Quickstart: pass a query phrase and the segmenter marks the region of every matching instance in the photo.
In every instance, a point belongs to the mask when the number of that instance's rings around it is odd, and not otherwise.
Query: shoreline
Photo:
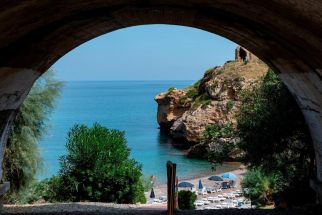
[[[214,175],[218,175],[219,176],[226,172],[230,172],[236,175],[237,177],[236,181],[237,183],[237,188],[235,189],[241,189],[240,183],[243,178],[243,177],[247,170],[246,167],[241,164],[238,169],[233,170],[229,171],[224,171],[219,173],[209,174],[202,175],[197,177],[179,178],[178,179],[178,183],[182,182],[183,181],[188,181],[193,184],[194,184],[197,189],[200,178],[201,179],[203,186],[206,187],[213,186],[215,182],[213,181],[208,180],[209,177]],[[155,198],[159,198],[162,196],[167,196],[167,186],[166,182],[161,184],[157,184],[153,187],[155,195]],[[146,192],[145,193],[147,199],[147,203],[148,205],[150,200],[151,202],[151,198],[149,197],[150,193],[150,191]],[[223,192],[225,192],[224,189]]]
[[[211,170],[208,172],[203,173],[197,176],[192,176],[180,177],[179,181],[186,180],[195,180],[198,176],[198,179],[208,177],[215,175],[219,175],[224,173],[227,172],[231,172],[233,173],[241,168],[241,165],[244,169],[245,167],[239,162],[224,162],[224,164],[236,164],[236,167],[238,169],[234,169],[227,171],[223,169],[221,170]],[[238,168],[237,166],[238,164],[239,166]]]
[[[201,172],[197,174],[188,176],[179,176],[177,171],[177,176],[179,180],[179,181],[186,180],[193,180],[197,178],[201,178],[214,175],[218,175],[227,172],[232,172],[239,169],[241,167],[245,168],[241,162],[233,161],[235,162],[225,162],[220,166],[218,166],[216,170],[212,170],[210,166],[209,169],[209,170]],[[166,185],[168,183],[165,181],[159,181],[161,182],[156,181],[154,186],[157,187],[162,185]]]

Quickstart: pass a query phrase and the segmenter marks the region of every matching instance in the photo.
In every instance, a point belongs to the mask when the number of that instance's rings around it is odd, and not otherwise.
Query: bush
[[[63,84],[54,78],[53,72],[49,70],[39,78],[31,89],[27,97],[21,106],[13,123],[5,151],[3,163],[3,176],[4,180],[9,181],[11,186],[9,192],[4,197],[4,202],[11,203],[20,202],[19,198],[24,196],[18,192],[26,193],[25,189],[29,190],[29,186],[35,182],[35,177],[42,166],[42,160],[38,144],[38,142],[46,133],[48,126],[48,116],[53,110],[55,106],[55,103],[60,93]]]
[[[192,98],[193,99],[197,97],[198,95],[198,89],[194,87],[190,87],[187,92],[185,96],[188,98]]]
[[[130,151],[126,143],[124,136],[124,132],[108,129],[96,123],[91,129],[85,125],[75,125],[69,132],[66,146],[68,154],[60,158],[61,169],[59,174],[60,178],[59,191],[56,199],[67,201],[99,201],[106,202],[129,203],[146,202],[143,185],[140,179],[142,175],[141,166],[133,159],[129,159]]]
[[[196,97],[193,103],[192,108],[192,109],[196,108],[200,106],[204,107],[210,104],[212,100],[206,95],[202,95],[197,97]]]
[[[241,139],[239,146],[245,153],[244,162],[253,166],[263,166],[263,170],[279,169],[283,172],[292,174],[286,177],[293,175],[293,169],[297,169],[301,174],[306,172],[305,170],[309,170],[310,163],[314,157],[310,135],[304,118],[296,102],[284,84],[278,78],[274,72],[269,71],[262,81],[251,88],[243,92],[242,97],[242,103],[237,118],[237,126],[239,135]]]
[[[168,93],[169,93],[173,92],[176,88],[175,87],[171,87],[168,89]]]
[[[178,203],[179,209],[186,210],[190,210],[195,209],[195,207],[194,203],[197,197],[195,193],[191,192],[192,191],[181,190],[178,194]]]
[[[228,124],[221,125],[217,124],[208,125],[202,135],[202,143],[209,145],[208,159],[214,166],[214,167],[219,164],[222,164],[223,162],[228,160],[228,154],[233,151],[233,150],[236,146],[235,140],[234,142],[235,132],[232,125],[233,124],[228,123]]]
[[[291,190],[297,191],[298,187],[307,188],[305,193],[310,193],[309,182],[308,177],[314,173],[314,154],[312,141],[304,118],[301,111],[292,95],[274,72],[270,70],[264,78],[250,88],[241,93],[242,103],[237,118],[237,129],[240,139],[237,147],[244,151],[243,162],[253,168],[260,168],[263,175],[268,176],[273,174],[281,176],[282,182],[278,184],[278,190],[283,193],[286,189],[290,194]],[[259,173],[253,174],[257,177]],[[292,205],[293,200],[289,198]],[[311,198],[308,195],[306,199]]]
[[[261,169],[257,168],[256,169],[252,169],[248,171],[245,175],[244,179],[242,180],[241,185],[244,191],[244,196],[248,198],[257,203],[257,206],[262,206],[268,204],[272,204],[273,202],[273,195],[278,192],[278,189],[280,181],[280,176],[277,175],[273,173],[266,175]]]
[[[18,199],[17,203],[24,204],[31,204],[39,201],[56,202],[60,200],[56,198],[59,196],[60,183],[61,183],[60,177],[56,176],[53,176],[53,177],[49,179],[45,179],[39,182],[36,182],[31,185],[25,190],[19,193],[21,195],[16,199]]]
[[[229,100],[226,105],[227,111],[228,112],[230,112],[232,109],[234,105],[234,102],[231,100]]]

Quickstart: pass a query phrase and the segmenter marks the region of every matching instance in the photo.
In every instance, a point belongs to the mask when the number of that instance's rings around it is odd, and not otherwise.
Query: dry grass
[[[261,62],[250,62],[246,64],[244,62],[236,61],[231,61],[226,63],[222,66],[223,67],[218,68],[220,72],[219,75],[223,76],[227,76],[227,78],[243,77],[247,79],[257,79],[263,76],[267,73],[268,69],[267,65]]]

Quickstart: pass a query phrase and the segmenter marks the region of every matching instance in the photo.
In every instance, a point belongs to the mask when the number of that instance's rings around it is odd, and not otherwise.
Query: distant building
[[[235,50],[235,59],[236,61],[251,62],[257,61],[259,60],[256,56],[246,49],[240,46],[238,46]]]

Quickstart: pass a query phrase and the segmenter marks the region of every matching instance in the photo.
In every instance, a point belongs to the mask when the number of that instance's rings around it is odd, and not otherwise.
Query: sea
[[[199,177],[211,174],[216,174],[237,169],[239,165],[235,163],[225,163],[214,171],[208,161],[204,160],[186,158],[184,150],[173,147],[173,140],[166,136],[160,134],[159,126],[157,122],[157,104],[154,100],[154,96],[162,92],[167,91],[170,87],[183,88],[193,84],[194,81],[166,81],[85,81],[65,82],[62,92],[57,102],[55,110],[50,114],[49,121],[50,127],[47,134],[40,142],[40,146],[44,162],[44,170],[38,175],[38,179],[43,179],[58,174],[60,166],[59,161],[59,157],[66,154],[65,145],[68,131],[75,124],[85,124],[91,127],[95,121],[111,129],[118,129],[124,131],[128,145],[131,150],[131,157],[141,163],[143,168],[143,174],[147,176],[156,175],[156,183],[166,183],[166,162],[171,161],[177,164],[177,175],[179,179],[186,179]]]

